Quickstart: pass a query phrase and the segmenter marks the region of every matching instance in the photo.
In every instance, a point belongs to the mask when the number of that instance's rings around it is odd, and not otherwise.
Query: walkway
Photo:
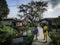
[[[46,41],[42,39],[44,39],[43,30],[41,27],[37,27],[39,31],[38,38],[38,40],[34,40],[32,44],[33,45],[50,45],[48,44],[52,41],[51,40],[48,35],[48,42],[47,43],[43,43]],[[35,38],[34,37],[34,39],[35,39]]]

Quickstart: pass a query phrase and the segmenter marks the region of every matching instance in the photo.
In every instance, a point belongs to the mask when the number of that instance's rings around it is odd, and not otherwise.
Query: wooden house
[[[46,20],[49,24],[50,22],[53,27],[55,27],[60,28],[60,16],[56,18],[45,18],[41,20]]]
[[[14,19],[8,18],[9,19],[4,19],[1,21],[3,25],[6,25],[13,26],[14,24],[13,25]]]

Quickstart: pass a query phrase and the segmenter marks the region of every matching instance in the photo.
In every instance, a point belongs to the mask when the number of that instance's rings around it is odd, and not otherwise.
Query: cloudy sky
[[[43,18],[51,18],[55,17],[53,18],[60,16],[60,0],[40,0],[43,1],[47,1],[48,3],[47,11],[45,13],[44,11]],[[6,0],[10,10],[10,12],[8,16],[9,18],[16,17],[17,17],[17,15],[19,10],[18,7],[17,9],[18,5],[22,4],[26,4],[32,0]],[[36,1],[40,1],[38,0],[33,0]]]

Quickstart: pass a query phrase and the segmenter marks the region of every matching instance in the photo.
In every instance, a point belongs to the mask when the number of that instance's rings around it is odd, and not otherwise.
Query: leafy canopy
[[[6,0],[0,0],[0,18],[6,17],[9,13],[9,10]]]

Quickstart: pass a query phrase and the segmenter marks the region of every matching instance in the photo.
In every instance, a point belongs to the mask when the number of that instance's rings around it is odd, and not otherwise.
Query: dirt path
[[[39,31],[38,38],[38,40],[35,40],[35,37],[34,40],[32,44],[33,45],[50,45],[48,44],[52,41],[48,35],[48,42],[47,43],[43,43],[46,41],[42,39],[44,39],[43,30],[41,27],[37,27]]]

